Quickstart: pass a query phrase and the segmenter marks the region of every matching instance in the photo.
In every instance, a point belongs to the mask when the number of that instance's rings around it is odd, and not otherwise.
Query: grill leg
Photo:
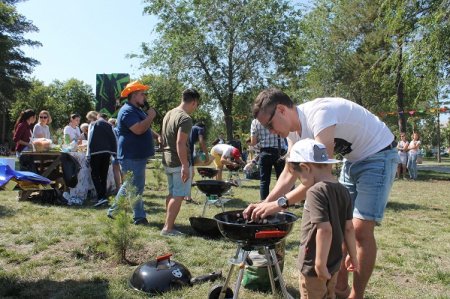
[[[266,252],[269,251],[277,274],[277,278],[280,284],[280,285],[284,299],[289,299],[293,298],[288,292],[284,281],[275,251],[275,249],[271,249],[269,250],[267,249],[269,248],[265,247]],[[271,266],[269,266],[269,276],[272,271]],[[271,283],[272,285],[272,280],[274,279],[271,279]],[[271,278],[273,278],[273,273],[272,276]]]
[[[226,293],[231,277],[232,274],[235,266],[234,264],[231,264],[229,271],[224,284],[222,287],[219,297],[219,299],[225,299]]]
[[[204,205],[202,213],[202,217],[204,217],[206,211],[206,207],[208,203],[208,198],[207,198]]]
[[[233,299],[237,299],[238,298],[238,294],[241,284],[243,277],[243,276],[245,269],[245,264],[247,259],[250,252],[250,251],[243,250],[243,254],[242,263],[241,263],[239,272],[234,291]]]
[[[267,266],[269,277],[270,282],[273,295],[277,294],[276,293],[275,279],[274,276],[272,268],[272,264],[276,262],[278,261],[276,261],[271,259],[269,247],[264,247],[265,254],[267,262]]]

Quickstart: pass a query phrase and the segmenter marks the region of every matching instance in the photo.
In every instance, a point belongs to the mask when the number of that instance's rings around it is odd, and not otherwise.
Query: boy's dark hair
[[[261,110],[265,113],[271,113],[275,106],[279,104],[285,105],[289,108],[293,107],[293,102],[287,94],[278,89],[274,88],[269,88],[271,89],[266,89],[259,93],[255,100],[253,104],[252,110],[254,118],[256,118]]]
[[[81,117],[78,113],[74,113],[70,115],[70,118],[71,120],[77,118],[81,118]]]
[[[182,94],[182,98],[183,102],[188,103],[192,103],[190,102],[197,101],[199,105],[200,103],[200,95],[197,90],[190,88],[186,89],[185,89]]]

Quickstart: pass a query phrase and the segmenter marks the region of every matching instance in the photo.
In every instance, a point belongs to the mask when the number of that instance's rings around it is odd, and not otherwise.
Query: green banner
[[[120,94],[126,85],[130,82],[130,78],[129,74],[123,73],[115,73],[111,74],[96,74],[96,111],[103,112],[113,116],[120,105]]]

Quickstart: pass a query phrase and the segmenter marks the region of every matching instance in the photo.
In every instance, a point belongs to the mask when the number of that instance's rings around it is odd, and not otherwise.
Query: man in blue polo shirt
[[[123,175],[130,171],[133,176],[132,184],[136,187],[137,197],[133,204],[133,216],[134,224],[139,225],[144,225],[148,224],[142,198],[145,182],[145,169],[148,158],[154,155],[154,146],[152,134],[150,127],[156,115],[156,111],[152,108],[148,108],[146,112],[141,109],[145,107],[146,97],[146,92],[150,87],[136,81],[128,84],[122,92],[120,97],[127,97],[128,101],[122,106],[117,117],[118,145],[118,158]],[[121,187],[116,198],[116,202],[118,197],[125,194],[127,185],[125,182]],[[108,217],[113,218],[112,214],[116,208],[116,203],[108,211]]]

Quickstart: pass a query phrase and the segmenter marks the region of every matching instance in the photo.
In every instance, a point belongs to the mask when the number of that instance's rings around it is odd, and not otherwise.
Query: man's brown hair
[[[254,102],[252,110],[254,118],[258,118],[257,117],[260,111],[267,113],[272,110],[273,110],[276,105],[281,104],[291,108],[294,104],[290,97],[286,94],[280,90],[275,88],[270,88],[266,89],[259,93]]]

